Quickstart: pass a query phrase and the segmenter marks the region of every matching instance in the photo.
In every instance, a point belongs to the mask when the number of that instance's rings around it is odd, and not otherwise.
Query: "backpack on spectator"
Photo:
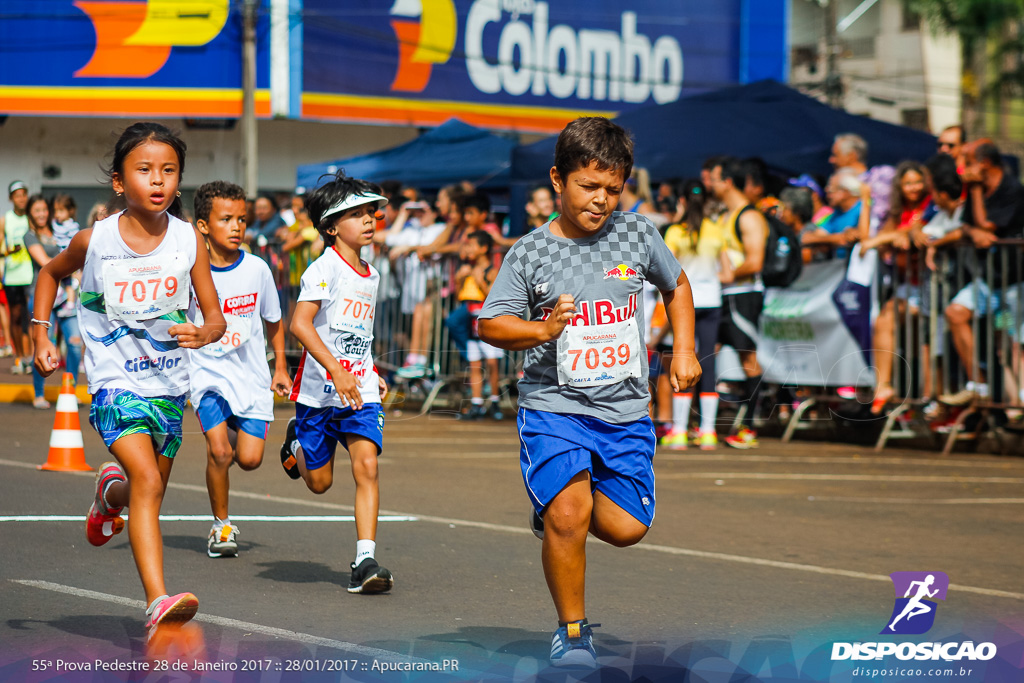
[[[793,283],[801,274],[803,262],[798,235],[793,229],[774,215],[763,214],[769,228],[769,233],[766,239],[763,264],[761,274],[764,285],[768,287],[785,287]],[[748,210],[756,210],[755,206],[749,205],[739,211],[733,228],[738,240],[742,245],[742,236],[739,226],[740,217]]]

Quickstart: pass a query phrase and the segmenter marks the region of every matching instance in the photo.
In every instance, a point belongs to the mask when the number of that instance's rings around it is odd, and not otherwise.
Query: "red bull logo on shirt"
[[[639,278],[639,274],[637,270],[624,264],[620,264],[610,269],[605,272],[604,280],[614,277],[624,281],[635,278]]]
[[[607,324],[624,321],[635,317],[638,306],[637,293],[631,293],[628,298],[626,305],[617,308],[611,300],[581,301],[576,301],[577,314],[574,318],[568,321],[568,325],[581,325],[585,326]],[[542,319],[546,320],[553,310],[551,307],[541,307]]]

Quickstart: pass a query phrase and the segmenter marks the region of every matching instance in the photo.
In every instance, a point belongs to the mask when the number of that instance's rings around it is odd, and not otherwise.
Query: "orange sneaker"
[[[86,526],[87,539],[93,546],[101,546],[105,544],[116,534],[122,532],[124,525],[124,519],[120,516],[123,508],[109,509],[104,499],[103,494],[109,483],[119,481],[127,481],[123,470],[117,462],[108,462],[101,465],[96,476],[96,491],[94,500],[87,515]]]
[[[726,437],[725,442],[731,447],[739,449],[749,449],[758,447],[757,435],[754,431],[743,426],[736,434]]]

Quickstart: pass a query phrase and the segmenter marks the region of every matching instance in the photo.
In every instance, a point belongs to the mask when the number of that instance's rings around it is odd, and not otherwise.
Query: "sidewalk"
[[[15,361],[12,357],[0,358],[0,403],[22,403],[31,404],[34,398],[31,374],[23,375],[14,375],[11,371]],[[46,399],[51,403],[55,403],[60,392],[63,370],[58,370],[46,379],[44,394]],[[88,393],[84,375],[79,373],[78,384],[76,392],[80,404],[91,404],[91,397]]]

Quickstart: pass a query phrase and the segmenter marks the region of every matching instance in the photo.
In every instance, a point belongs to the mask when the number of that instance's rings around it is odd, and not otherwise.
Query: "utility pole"
[[[828,104],[835,108],[842,108],[842,83],[837,64],[839,47],[837,40],[837,0],[824,0],[824,33],[826,56],[826,72],[824,86]]]
[[[242,85],[243,91],[241,129],[243,141],[242,159],[244,182],[244,188],[248,197],[254,199],[258,194],[258,177],[257,126],[255,114],[256,66],[256,25],[258,0],[244,0],[243,9]]]

